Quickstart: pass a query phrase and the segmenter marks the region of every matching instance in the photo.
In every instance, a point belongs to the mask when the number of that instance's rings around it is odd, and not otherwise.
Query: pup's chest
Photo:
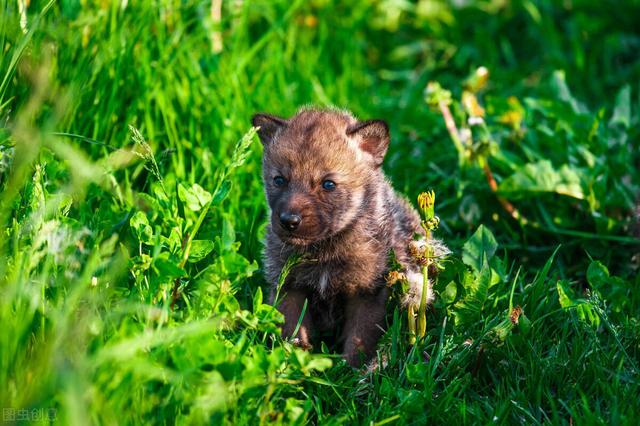
[[[322,298],[329,298],[341,294],[348,296],[373,290],[381,283],[386,267],[386,262],[375,262],[364,259],[349,259],[340,261],[302,264],[295,268],[293,277],[296,285],[305,288],[314,292]]]

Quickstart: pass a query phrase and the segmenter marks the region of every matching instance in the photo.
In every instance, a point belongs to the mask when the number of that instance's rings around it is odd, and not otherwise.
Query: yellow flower
[[[489,71],[486,67],[482,66],[474,71],[464,82],[463,85],[465,89],[473,93],[477,93],[485,87],[488,81],[489,75]]]
[[[434,211],[435,201],[435,191],[428,191],[426,192],[422,192],[418,197],[418,204],[422,213],[426,220],[432,219],[435,215]]]
[[[468,113],[470,117],[485,117],[485,111],[480,104],[477,99],[476,95],[469,91],[464,91],[462,97],[462,103],[466,112]]]

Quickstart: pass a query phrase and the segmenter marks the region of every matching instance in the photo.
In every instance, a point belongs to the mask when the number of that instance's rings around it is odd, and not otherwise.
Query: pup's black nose
[[[301,217],[296,214],[286,212],[282,212],[279,217],[282,227],[290,231],[296,230],[301,221]]]

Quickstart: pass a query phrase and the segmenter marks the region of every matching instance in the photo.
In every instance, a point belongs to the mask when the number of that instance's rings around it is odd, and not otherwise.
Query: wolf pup
[[[255,114],[252,119],[264,148],[263,163],[264,188],[271,213],[266,240],[265,260],[266,276],[272,287],[271,299],[273,304],[280,273],[288,258],[295,254],[303,255],[303,261],[292,268],[280,290],[279,310],[284,316],[283,335],[303,347],[310,348],[316,331],[341,330],[343,356],[350,365],[357,366],[373,357],[379,339],[384,331],[385,305],[388,295],[385,277],[389,271],[388,258],[391,249],[401,264],[410,265],[408,246],[415,233],[424,235],[417,212],[392,189],[381,168],[389,143],[389,128],[383,120],[358,121],[348,112],[333,110],[304,109],[289,119],[266,114]],[[419,301],[423,278],[417,268],[408,266],[406,272],[415,298]],[[296,335],[292,337],[302,313],[306,299],[308,307]]]

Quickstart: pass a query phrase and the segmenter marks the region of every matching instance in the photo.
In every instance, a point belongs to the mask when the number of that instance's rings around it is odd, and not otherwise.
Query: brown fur
[[[384,330],[385,303],[389,294],[384,281],[388,270],[388,255],[392,249],[401,263],[408,260],[407,246],[414,233],[422,233],[418,215],[405,200],[396,194],[382,172],[381,166],[389,141],[388,126],[382,121],[359,122],[347,112],[311,109],[302,111],[288,120],[264,114],[254,115],[253,124],[260,127],[259,134],[264,146],[263,175],[266,196],[271,210],[271,217],[266,240],[265,263],[267,280],[273,285],[272,299],[282,268],[291,254],[303,254],[305,259],[292,269],[281,290],[283,296],[278,308],[285,316],[283,336],[296,338],[296,342],[305,347],[311,346],[315,331],[342,329],[343,356],[353,367],[375,355],[376,345]],[[282,212],[295,212],[302,220],[293,232],[280,225]],[[297,336],[292,336],[301,314],[305,299],[308,299],[308,310],[303,319]],[[336,183],[335,190],[325,190],[322,185],[326,178]],[[287,184],[278,186],[274,181],[275,176],[285,177]]]

